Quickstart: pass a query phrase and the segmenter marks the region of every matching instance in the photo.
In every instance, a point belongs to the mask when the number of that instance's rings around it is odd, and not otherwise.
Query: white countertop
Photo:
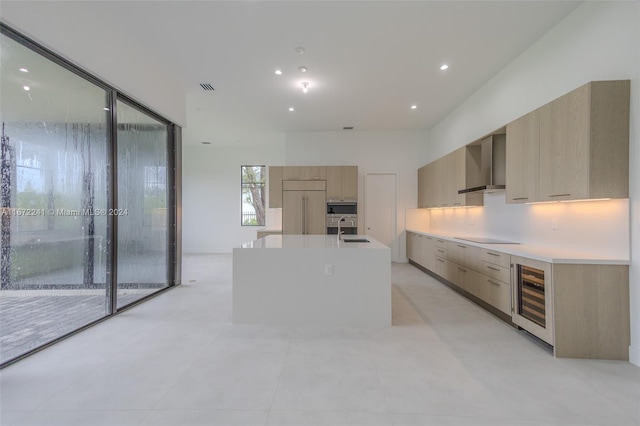
[[[364,238],[370,241],[369,243],[351,243],[343,241],[337,242],[337,235],[268,235],[268,236],[242,244],[239,248],[265,249],[264,248],[288,249],[292,248],[301,249],[317,248],[328,249],[389,249],[389,247],[366,235],[343,235],[342,239]]]
[[[463,240],[467,236],[436,233],[407,229],[408,232],[436,237],[437,238],[492,250],[500,252],[556,264],[600,264],[623,265],[630,265],[630,259],[613,258],[602,253],[592,253],[561,249],[525,244],[484,244]]]

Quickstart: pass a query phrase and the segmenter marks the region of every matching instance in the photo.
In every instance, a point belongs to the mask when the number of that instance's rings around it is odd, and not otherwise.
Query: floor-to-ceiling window
[[[171,182],[169,157],[173,147],[171,125],[127,99],[120,101],[117,91],[52,54],[3,25],[0,37],[0,122],[1,129],[0,192],[1,243],[0,250],[0,365],[116,312],[120,308],[172,284],[170,249],[173,240]]]
[[[166,124],[121,101],[117,101],[117,114],[118,128],[117,132],[118,194],[118,256],[117,265],[118,291],[117,306],[121,307],[168,285],[166,268],[168,241],[167,215],[168,207],[168,176],[167,159],[168,129]]]

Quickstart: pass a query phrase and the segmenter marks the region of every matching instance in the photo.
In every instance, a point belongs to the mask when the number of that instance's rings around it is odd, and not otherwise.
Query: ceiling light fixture
[[[304,73],[308,71],[308,68],[305,66],[300,66],[299,69],[299,71]]]
[[[440,70],[444,70],[448,69],[449,66],[447,64],[443,64],[442,66],[441,64]]]
[[[291,112],[294,112],[296,110],[292,107],[290,107],[287,109]]]
[[[24,73],[28,73],[29,72],[28,69],[24,68],[21,68],[18,70]]]
[[[302,82],[301,84],[303,88],[303,90],[302,88],[303,93],[307,93],[308,92],[308,88],[309,84],[308,82]]]
[[[280,69],[276,69],[275,72],[276,75],[282,75],[282,71]]]
[[[305,53],[305,49],[302,47],[296,47],[295,50],[295,52],[299,54],[303,54]]]
[[[30,89],[31,88],[27,85],[23,86],[23,88],[25,91],[29,91]]]
[[[105,111],[109,111],[109,108],[108,107],[104,107],[103,110]]]
[[[412,105],[411,108],[412,109],[414,110],[417,109],[417,105]]]

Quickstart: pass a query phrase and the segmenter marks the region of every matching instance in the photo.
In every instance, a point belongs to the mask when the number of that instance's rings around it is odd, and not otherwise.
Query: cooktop
[[[516,242],[500,240],[491,238],[483,237],[453,237],[456,239],[473,242],[485,244],[520,244]]]

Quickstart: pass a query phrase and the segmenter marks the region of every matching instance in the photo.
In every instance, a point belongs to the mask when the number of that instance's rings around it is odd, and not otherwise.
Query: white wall
[[[496,129],[534,109],[592,80],[631,79],[630,170],[630,228],[628,219],[623,223],[631,237],[619,235],[619,229],[615,229],[616,240],[611,242],[616,251],[631,244],[630,290],[631,306],[631,339],[630,360],[640,366],[640,167],[640,32],[640,2],[585,2],[566,18],[432,129],[428,139],[434,143],[421,152],[422,164],[427,163]],[[500,236],[506,238],[519,238],[517,230],[521,219],[533,213],[519,210],[535,207],[531,206],[519,207],[496,205],[493,210],[500,217],[505,230]],[[582,228],[571,225],[565,238],[578,240],[584,239],[584,233],[592,232],[603,223],[594,218],[593,226]],[[544,242],[554,241],[554,233],[549,233],[546,219],[541,219],[540,225],[546,234]],[[569,222],[579,215],[560,211]],[[600,220],[619,220],[605,215]],[[432,216],[431,225],[437,225]],[[458,223],[464,227],[464,220]]]
[[[95,15],[95,2],[57,2],[3,1],[0,13],[3,21],[16,30],[39,42],[51,50],[78,65],[152,110],[181,126],[186,126],[186,98],[184,89],[173,79],[163,72],[163,64],[154,62],[128,40],[122,39],[112,21],[105,19],[98,24],[94,22],[88,23],[84,17],[88,7]],[[103,25],[102,32],[91,31],[92,37],[83,37],[85,25]]]
[[[183,253],[230,253],[234,247],[256,238],[256,230],[263,227],[240,226],[241,208],[241,165],[284,165],[284,134],[265,134],[252,146],[224,146],[220,147],[212,145],[188,146],[183,147]],[[267,221],[270,220],[271,211],[267,211]]]
[[[406,248],[404,232],[405,226],[405,209],[417,206],[417,170],[418,166],[417,155],[422,146],[426,145],[427,132],[398,131],[376,132],[341,131],[337,132],[302,132],[286,133],[286,165],[358,165],[359,224],[364,223],[364,183],[366,173],[397,173],[398,179],[396,237],[391,247],[392,261],[406,261]]]

